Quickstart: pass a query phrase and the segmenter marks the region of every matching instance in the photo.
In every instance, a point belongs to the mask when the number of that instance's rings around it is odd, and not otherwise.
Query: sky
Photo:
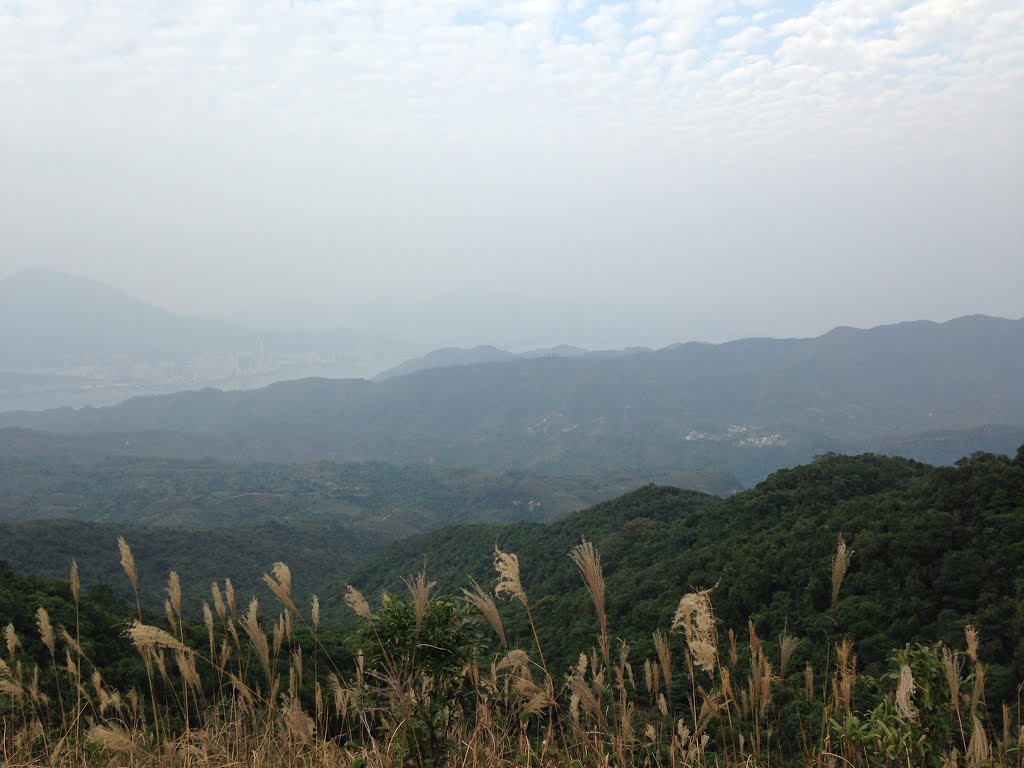
[[[967,313],[1024,316],[1024,6],[1017,0],[792,0],[658,0],[610,4],[568,1],[142,0],[0,0],[0,278],[36,266],[90,277],[176,312],[233,318],[264,326],[382,328],[440,344],[621,346],[757,336],[811,336],[840,324],[863,327],[909,319],[944,320]]]

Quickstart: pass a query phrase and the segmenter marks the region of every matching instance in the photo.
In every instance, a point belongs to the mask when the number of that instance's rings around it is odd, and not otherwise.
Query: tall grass
[[[41,607],[35,628],[5,626],[6,657],[0,656],[0,760],[6,766],[654,766],[660,767],[839,766],[1023,767],[1021,702],[987,702],[977,628],[966,627],[964,650],[940,646],[909,646],[894,653],[889,674],[869,679],[858,670],[855,643],[849,638],[827,639],[801,670],[790,668],[798,647],[806,651],[810,641],[784,633],[769,642],[750,622],[738,640],[736,628],[721,628],[715,616],[713,588],[682,594],[669,628],[654,631],[651,657],[639,658],[608,624],[601,556],[586,540],[569,553],[595,606],[595,640],[568,670],[548,667],[516,555],[495,550],[495,593],[473,582],[460,600],[431,597],[435,585],[421,573],[407,580],[408,598],[384,595],[377,610],[351,585],[344,598],[361,623],[349,655],[328,650],[315,595],[308,616],[295,603],[288,566],[277,562],[264,578],[278,602],[269,613],[254,597],[240,612],[231,583],[211,585],[212,606],[203,602],[203,628],[198,635],[183,617],[179,576],[171,572],[163,621],[149,624],[137,599],[137,616],[124,628],[145,670],[146,689],[116,690],[84,651],[76,614],[80,591],[77,563],[70,570],[77,626],[55,629]],[[509,647],[499,605],[501,597],[519,602],[527,615],[531,643],[525,648]],[[841,539],[832,564],[832,614],[852,553]],[[37,631],[48,663],[33,663],[24,649],[22,634]],[[120,561],[134,588],[138,582],[130,547],[119,538]]]

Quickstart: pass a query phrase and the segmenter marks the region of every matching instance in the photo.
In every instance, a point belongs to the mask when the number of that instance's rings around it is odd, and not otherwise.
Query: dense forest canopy
[[[678,489],[650,486],[547,525],[523,523],[507,526],[473,525],[448,528],[400,541],[354,577],[367,594],[399,590],[402,577],[424,568],[443,590],[455,593],[472,580],[492,583],[494,547],[519,555],[525,590],[532,596],[550,653],[568,665],[574,649],[595,631],[589,599],[566,553],[583,538],[593,541],[602,556],[607,582],[609,623],[615,634],[642,649],[654,628],[667,626],[680,595],[691,589],[714,587],[712,597],[721,625],[742,630],[750,618],[762,635],[775,638],[784,628],[798,636],[848,635],[857,638],[858,656],[867,667],[877,669],[891,649],[912,641],[956,642],[968,622],[979,626],[986,658],[993,662],[990,679],[1006,697],[1024,677],[1024,446],[1014,458],[979,453],[950,467],[933,468],[916,462],[873,455],[821,457],[810,464],[778,472],[754,488],[723,499]],[[829,612],[830,562],[840,535],[856,552],[838,604]],[[508,624],[517,632],[528,631],[513,603]]]
[[[360,540],[344,555],[329,529],[311,526],[305,540],[271,522],[254,528],[207,527],[204,538],[245,532],[275,550],[199,551],[220,558],[216,587],[190,571],[199,564],[166,561],[175,536],[197,533],[166,526],[152,529],[131,554],[109,542],[107,560],[123,585],[143,562],[165,586],[139,580],[147,604],[166,599],[164,614],[122,599],[106,584],[78,591],[67,560],[61,581],[42,581],[0,563],[0,614],[6,621],[7,666],[0,671],[7,692],[48,691],[70,705],[76,696],[63,682],[86,662],[101,703],[112,689],[146,691],[162,656],[135,653],[140,637],[174,651],[181,673],[161,666],[160,696],[136,702],[134,731],[145,732],[138,712],[163,711],[159,728],[178,734],[203,713],[174,691],[191,684],[199,698],[223,696],[220,707],[258,698],[273,718],[312,723],[301,711],[315,712],[327,738],[356,733],[342,716],[332,722],[319,701],[317,669],[357,682],[331,684],[337,697],[364,713],[357,727],[377,735],[393,729],[394,685],[426,707],[408,711],[401,749],[418,765],[442,765],[456,723],[449,713],[485,696],[500,696],[522,738],[542,737],[527,721],[549,707],[569,713],[589,666],[594,696],[609,696],[609,708],[656,730],[643,742],[606,722],[600,739],[658,752],[660,718],[668,718],[672,750],[692,745],[692,733],[674,725],[680,713],[718,713],[718,729],[699,744],[711,754],[745,749],[732,738],[752,733],[754,752],[772,751],[781,762],[836,746],[858,766],[905,748],[916,763],[938,768],[953,749],[965,754],[988,728],[1003,765],[1017,750],[1012,706],[1024,676],[1024,445],[1012,457],[979,452],[947,468],[876,455],[822,455],[809,464],[777,472],[756,487],[726,497],[652,484],[554,521],[456,525],[403,539],[372,558],[372,544]],[[682,605],[702,614],[719,660],[701,659]],[[756,706],[729,693],[731,676],[748,675],[765,687]],[[666,650],[679,654],[677,677],[664,679],[663,701],[651,666]],[[114,524],[75,523],[75,542],[89,542],[91,527],[114,539]],[[490,632],[484,596],[509,594],[495,609],[503,633]],[[54,728],[73,733],[60,707],[40,708]],[[942,667],[948,657],[962,692],[949,696]],[[916,709],[908,709],[903,677],[916,679]],[[189,618],[185,603],[206,604],[204,624]],[[25,712],[0,692],[0,710],[14,718]],[[227,681],[216,651],[220,657],[248,681]],[[339,571],[347,574],[312,597],[312,588]],[[490,663],[492,681],[464,670]],[[55,635],[68,650],[63,665],[54,657]],[[41,542],[51,521],[29,521]],[[189,672],[190,659],[204,659],[208,672]],[[537,685],[536,671],[550,677],[550,695]],[[263,582],[259,602],[249,603],[250,587]],[[33,549],[29,535],[17,541],[17,549]],[[970,725],[957,729],[955,718],[965,712]],[[475,602],[461,590],[476,582]],[[32,694],[39,707],[52,699]],[[426,669],[431,684],[416,683]]]
[[[470,470],[399,466],[382,463],[337,464],[325,460],[302,465],[241,465],[205,460],[177,460],[81,455],[68,450],[60,438],[34,433],[13,444],[0,442],[0,559],[29,574],[62,577],[71,558],[77,559],[84,584],[111,583],[122,597],[131,594],[111,553],[116,538],[123,534],[136,548],[144,603],[158,609],[162,604],[167,570],[180,569],[193,615],[212,580],[231,576],[241,588],[262,590],[261,575],[267,561],[289,560],[311,591],[322,592],[397,538],[460,522],[552,520],[623,493],[644,482],[672,483],[724,495],[738,488],[735,480],[720,472],[696,470],[655,473],[619,472],[579,477],[541,476],[525,472],[486,474]]]

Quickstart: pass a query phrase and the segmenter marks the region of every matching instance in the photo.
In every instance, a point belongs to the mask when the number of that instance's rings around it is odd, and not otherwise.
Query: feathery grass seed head
[[[912,721],[917,719],[919,712],[913,702],[913,697],[916,690],[916,686],[911,669],[906,663],[901,666],[895,698],[896,707],[901,716]]]
[[[373,616],[368,603],[360,592],[356,588],[351,585],[347,585],[344,599],[347,605],[361,618],[368,621],[372,620]]]
[[[222,622],[224,622],[226,618],[226,610],[220,588],[215,580],[211,585],[211,592],[214,603],[214,609]]]
[[[967,645],[967,653],[968,657],[972,663],[978,663],[978,653],[980,638],[977,628],[973,625],[967,625],[965,628],[965,637]]]
[[[39,629],[41,640],[52,655],[55,649],[54,632],[47,612],[44,607],[39,607],[37,611],[37,625]]]
[[[86,734],[87,741],[95,743],[109,751],[119,753],[135,753],[139,748],[124,729],[116,725],[104,725],[94,724]]]
[[[491,625],[498,637],[503,647],[507,647],[506,639],[500,614],[493,598],[480,587],[475,581],[471,579],[472,592],[463,588],[464,599],[479,610]]]
[[[123,536],[119,536],[117,540],[120,556],[120,562],[134,589],[138,591],[138,584],[136,567],[134,558],[130,548]]]
[[[436,582],[427,582],[424,571],[420,571],[417,575],[415,579],[402,579],[408,589],[412,598],[415,612],[416,628],[417,633],[420,631],[426,608],[429,601],[429,595],[431,590],[436,586]]]
[[[585,540],[571,550],[570,557],[579,570],[594,604],[602,629],[602,635],[607,632],[605,605],[605,585],[599,555],[594,548],[592,543]]]
[[[950,696],[951,707],[956,708],[959,706],[960,693],[960,684],[962,665],[957,653],[944,645],[942,646],[942,657],[943,667],[946,678]]]
[[[78,605],[80,600],[80,585],[79,570],[76,559],[75,561],[73,558],[70,571],[70,579],[72,594],[75,604]]]
[[[230,611],[233,616],[237,613],[234,589],[230,578],[225,579],[225,594]]]
[[[192,653],[192,649],[182,643],[166,631],[157,627],[143,624],[137,620],[133,620],[125,634],[140,649],[166,648],[185,653]]]
[[[682,628],[689,648],[697,665],[710,675],[714,674],[717,658],[717,632],[712,604],[710,598],[711,589],[706,589],[684,595],[676,609],[671,626],[673,630]]]
[[[837,604],[841,585],[849,568],[854,552],[854,550],[848,548],[844,539],[840,536],[837,547],[836,555],[832,559],[832,579],[831,608],[834,610]]]
[[[788,664],[797,647],[800,645],[801,641],[793,636],[789,635],[785,629],[780,635],[779,641],[780,643],[780,663],[779,674],[780,680],[784,680]]]
[[[523,605],[527,605],[527,599],[521,583],[518,556],[512,553],[505,553],[495,547],[494,567],[499,577],[499,581],[495,589],[496,597],[506,593],[512,598],[518,599]]]
[[[172,570],[169,574],[167,591],[171,605],[178,616],[181,616],[181,591],[180,580],[177,572]]]
[[[8,623],[5,628],[4,632],[8,656],[12,658],[20,645],[20,640],[12,623]]]

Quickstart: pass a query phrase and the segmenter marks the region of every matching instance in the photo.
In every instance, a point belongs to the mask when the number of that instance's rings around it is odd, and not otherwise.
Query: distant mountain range
[[[864,330],[841,327],[815,339],[747,339],[718,345],[693,343],[625,355],[535,358],[434,368],[379,381],[316,379],[282,382],[258,390],[231,392],[204,390],[130,400],[112,407],[0,413],[0,425],[109,439],[113,434],[132,454],[259,461],[368,460],[465,466],[490,471],[518,468],[550,473],[585,474],[625,468],[652,470],[713,467],[733,473],[745,484],[829,450],[860,450],[922,443],[920,435],[944,432],[947,461],[960,455],[961,441],[977,443],[985,434],[1011,439],[1024,420],[1020,383],[1024,378],[1024,321],[973,315],[944,323],[910,322]],[[981,447],[999,451],[1010,448],[981,441]]]
[[[47,270],[31,270],[0,280],[0,410],[15,408],[37,409],[62,405],[109,404],[137,395],[211,386],[229,389],[264,385],[279,380],[314,375],[368,376],[378,371],[382,361],[397,361],[409,353],[400,344],[344,331],[258,331],[222,320],[183,316],[146,304],[111,287],[88,279]]]
[[[46,270],[29,270],[0,281],[0,367],[7,370],[20,368],[53,369],[61,367],[95,365],[129,361],[181,361],[204,355],[236,354],[243,350],[258,350],[259,338],[248,330],[223,321],[190,318],[148,305],[106,285],[83,278]]]
[[[411,359],[384,371],[373,378],[376,382],[429,369],[511,361],[549,357],[589,358],[600,357],[618,357],[652,350],[647,347],[630,347],[619,350],[603,350],[593,351],[570,345],[564,345],[518,353],[511,352],[489,345],[481,345],[470,348],[447,347],[433,351],[423,356]]]

